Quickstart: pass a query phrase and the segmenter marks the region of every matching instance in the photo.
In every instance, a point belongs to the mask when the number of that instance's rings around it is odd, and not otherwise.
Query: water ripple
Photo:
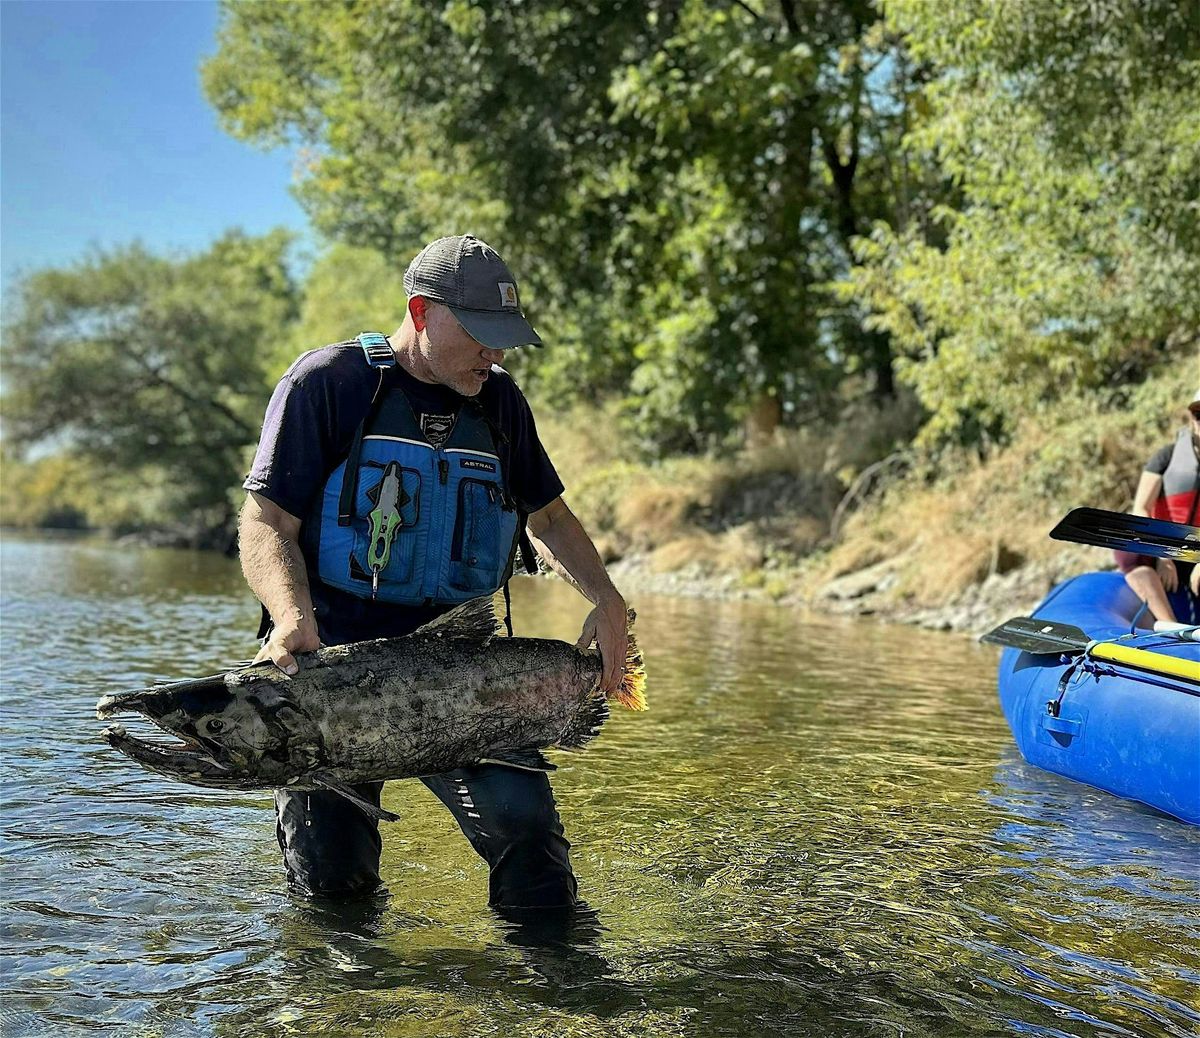
[[[284,892],[269,796],[193,789],[143,773],[99,743],[93,702],[105,692],[211,671],[250,654],[256,612],[233,562],[208,555],[8,539],[0,553],[4,643],[0,841],[5,899],[0,1028],[6,1035],[672,1035],[1188,1035],[1200,1032],[1200,831],[1023,765],[995,704],[994,653],[952,637],[813,616],[753,604],[638,598],[638,631],[650,675],[650,713],[617,715],[588,753],[561,758],[555,786],[580,883],[597,918],[568,939],[540,944],[485,910],[486,871],[437,802],[416,782],[389,785],[388,804],[404,818],[385,833],[384,873],[392,896],[376,905],[320,908],[291,901]],[[556,583],[517,581],[514,611],[522,633],[575,640],[586,604]]]

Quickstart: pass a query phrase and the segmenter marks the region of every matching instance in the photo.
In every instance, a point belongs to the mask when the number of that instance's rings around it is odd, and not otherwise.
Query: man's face
[[[437,381],[465,396],[476,396],[487,379],[492,364],[502,364],[503,351],[485,347],[466,332],[449,309],[443,305],[430,302],[426,311],[426,325],[421,351],[430,373]]]

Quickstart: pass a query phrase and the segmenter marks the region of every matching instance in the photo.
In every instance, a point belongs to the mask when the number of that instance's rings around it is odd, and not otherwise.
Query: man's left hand
[[[613,694],[619,687],[624,676],[626,658],[628,649],[627,628],[627,609],[624,600],[619,595],[606,600],[594,607],[585,620],[580,637],[575,646],[579,648],[588,648],[595,642],[599,649],[602,663],[601,689],[606,696]]]
[[[1193,566],[1189,581],[1190,590],[1194,596],[1200,597],[1200,562]]]

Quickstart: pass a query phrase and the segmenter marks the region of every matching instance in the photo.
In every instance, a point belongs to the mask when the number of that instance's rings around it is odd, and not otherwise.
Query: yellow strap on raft
[[[1165,674],[1200,684],[1200,661],[1180,658],[1111,642],[1097,642],[1090,647],[1089,653],[1092,657],[1104,659],[1123,664],[1154,673]]]

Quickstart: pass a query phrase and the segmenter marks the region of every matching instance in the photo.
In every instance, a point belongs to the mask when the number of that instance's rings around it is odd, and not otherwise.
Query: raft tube
[[[1082,574],[1056,587],[1032,615],[1076,626],[1094,639],[1145,651],[1113,654],[1137,661],[1137,665],[1118,659],[1081,656],[1034,655],[1009,647],[1002,653],[998,679],[1000,702],[1021,754],[1032,765],[1142,803],[1187,822],[1200,825],[1200,644],[1142,630],[1130,637],[1130,626],[1141,604],[1118,572]]]

